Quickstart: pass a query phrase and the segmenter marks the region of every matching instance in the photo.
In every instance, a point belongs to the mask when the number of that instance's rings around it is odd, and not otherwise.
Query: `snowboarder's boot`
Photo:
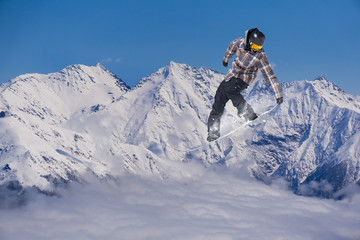
[[[255,112],[246,112],[243,116],[246,121],[251,121],[255,120],[258,116],[257,115]]]
[[[258,116],[257,115],[254,111],[252,107],[248,104],[246,103],[242,108],[238,108],[238,115],[239,117],[243,117],[245,120],[246,121],[251,121],[255,120]]]
[[[217,131],[209,131],[208,134],[207,141],[211,142],[219,138],[220,137],[220,133]]]
[[[219,138],[220,136],[220,120],[218,119],[211,119],[211,121],[209,121],[208,131],[208,135],[207,140],[210,142],[215,140]]]

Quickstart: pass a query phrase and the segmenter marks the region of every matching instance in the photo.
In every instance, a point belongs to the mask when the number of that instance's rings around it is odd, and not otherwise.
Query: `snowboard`
[[[258,121],[262,117],[267,114],[274,110],[278,105],[277,103],[276,105],[272,107],[268,110],[260,114],[255,120],[251,121],[244,122],[243,124],[228,133],[221,136],[215,140],[210,142],[206,141],[206,142],[202,144],[192,148],[187,151],[187,153],[190,153],[197,150],[205,148],[211,144],[218,142],[218,141],[227,137],[238,131],[243,128],[252,123]]]

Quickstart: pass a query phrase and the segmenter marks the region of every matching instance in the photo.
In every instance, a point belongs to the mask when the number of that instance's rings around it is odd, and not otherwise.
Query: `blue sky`
[[[265,0],[249,1],[217,1],[193,0],[171,1],[156,0],[150,1],[140,0],[136,1],[106,0],[102,1],[82,0],[0,0],[0,82],[6,82],[20,74],[29,73],[45,73],[56,72],[71,64],[79,64],[94,65],[99,62],[125,81],[128,85],[133,86],[142,78],[173,61],[197,67],[204,66],[226,74],[227,69],[222,66],[223,55],[231,40],[244,35],[246,29],[257,27],[265,33],[267,40],[264,47],[272,64],[274,64],[274,71],[280,81],[290,82],[305,79],[312,80],[321,75],[351,94],[360,95],[359,59],[360,51],[360,0],[304,0],[300,1],[290,0],[269,1]]]

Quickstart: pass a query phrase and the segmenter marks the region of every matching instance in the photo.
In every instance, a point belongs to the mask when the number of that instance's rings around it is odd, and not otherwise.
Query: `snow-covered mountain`
[[[187,150],[204,142],[207,128],[206,124],[217,86],[224,79],[222,74],[206,68],[196,69],[185,64],[171,63],[143,79],[132,89],[101,65],[94,66],[72,65],[57,73],[45,75],[35,74],[22,75],[1,86],[0,117],[0,184],[14,188],[30,187],[34,186],[45,191],[51,191],[59,184],[69,181],[81,181],[83,176],[90,171],[100,177],[117,177],[124,173],[156,176],[162,178],[180,178],[187,175],[184,165],[189,161],[200,161],[206,166],[222,164],[232,168],[247,167],[255,177],[267,181],[274,177],[281,177],[292,183],[292,190],[305,194],[327,194],[341,189],[349,183],[359,183],[360,129],[360,101],[342,91],[322,77],[313,81],[302,81],[282,84],[286,101],[269,114],[208,148],[187,154]],[[246,98],[256,111],[261,113],[275,104],[275,97],[263,80],[259,80],[245,91]],[[229,102],[222,120],[221,129],[222,133],[228,132],[243,123],[236,116],[234,109]]]
[[[292,182],[292,189],[300,193],[328,196],[329,192],[338,191],[349,183],[359,183],[360,146],[359,142],[360,132],[360,102],[352,96],[347,94],[336,86],[329,82],[322,76],[312,81],[305,81],[283,84],[284,93],[286,97],[285,103],[278,109],[272,118],[256,127],[247,142],[252,148],[246,152],[262,157],[256,158],[257,166],[253,169],[258,177],[262,175],[281,176]],[[251,99],[256,98],[257,93],[253,92],[247,97]],[[258,85],[253,88],[262,89]]]
[[[65,126],[73,117],[80,113],[90,111],[96,111],[120,98],[130,88],[107,69],[98,64],[95,68],[82,65],[72,65],[57,73],[45,75],[37,74],[30,74],[22,75],[1,86],[0,109],[2,116],[0,120],[0,171],[0,183],[13,182],[19,182],[23,187],[35,186],[43,190],[51,190],[54,183],[65,180],[76,179],[81,172],[86,172],[87,168],[84,164],[80,164],[84,159],[89,160],[95,151],[96,145],[89,135],[82,136]],[[95,165],[100,164],[94,161]]]

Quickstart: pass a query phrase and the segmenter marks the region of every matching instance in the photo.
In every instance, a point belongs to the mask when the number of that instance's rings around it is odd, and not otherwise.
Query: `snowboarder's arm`
[[[235,54],[237,48],[238,40],[238,39],[234,40],[230,43],[230,44],[225,53],[225,55],[223,59],[223,62],[227,63],[229,62],[231,57]]]
[[[282,90],[280,85],[269,63],[266,55],[264,51],[263,53],[264,54],[263,56],[260,60],[260,69],[266,82],[267,82],[272,90],[275,94],[276,99],[283,98]]]

